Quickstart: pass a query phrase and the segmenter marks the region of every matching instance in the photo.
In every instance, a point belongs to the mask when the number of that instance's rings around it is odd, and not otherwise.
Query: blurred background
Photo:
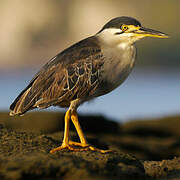
[[[180,23],[179,19],[180,15],[179,9],[180,5],[180,1],[174,0],[150,0],[127,1],[117,0],[93,0],[89,1],[79,0],[33,0],[29,1],[17,0],[0,0],[0,20],[1,24],[0,33],[0,111],[8,111],[9,106],[15,98],[28,83],[39,69],[44,64],[51,58],[64,49],[76,42],[82,39],[92,35],[99,31],[104,24],[112,18],[119,16],[131,16],[139,20],[143,26],[164,32],[170,35],[170,39],[145,39],[137,43],[138,55],[136,66],[127,80],[117,89],[113,92],[81,106],[78,110],[82,113],[94,114],[98,113],[119,121],[125,121],[130,119],[171,115],[180,113],[180,53],[179,49],[180,39]],[[47,110],[59,110],[56,108],[50,108]],[[60,111],[65,111],[61,108]]]

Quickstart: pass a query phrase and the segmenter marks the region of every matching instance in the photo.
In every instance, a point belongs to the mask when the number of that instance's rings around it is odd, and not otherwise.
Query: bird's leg
[[[68,110],[65,115],[65,123],[64,136],[62,145],[67,145],[69,141],[69,126],[70,118],[71,114],[70,116],[71,113],[70,110]]]
[[[79,135],[80,141],[81,143],[70,141],[69,143],[73,145],[82,146],[80,147],[85,147],[89,146],[84,135],[79,122],[78,120],[78,116],[76,111],[72,111],[71,115],[71,119],[77,131],[78,137]]]
[[[53,152],[59,151],[63,149],[67,149],[71,150],[71,147],[69,145],[69,123],[71,115],[71,111],[69,110],[68,110],[65,115],[65,125],[64,136],[62,145],[58,147],[51,150],[50,153],[55,153]]]
[[[64,136],[63,140],[62,145],[58,147],[51,150],[50,153],[55,153],[53,152],[64,150],[62,149],[67,149],[71,151],[82,151],[82,149],[76,148],[70,145],[76,145],[73,143],[69,143],[72,141],[69,141],[69,124],[71,117],[71,112],[72,110],[70,109],[66,112],[65,117],[65,125]],[[85,143],[86,141],[85,139],[81,141]],[[78,144],[77,142],[76,146]],[[83,151],[85,150],[84,148]],[[80,142],[79,144],[81,144]]]
[[[81,128],[80,124],[78,120],[77,112],[76,111],[72,111],[71,115],[71,119],[77,131],[81,143],[70,141],[69,140],[69,144],[82,147],[83,148],[78,149],[81,151],[89,151],[87,150],[95,151],[103,153],[111,152],[111,150],[102,150],[94,147],[88,144]]]
[[[70,109],[66,112],[65,117],[65,125],[64,136],[63,140],[62,145],[58,147],[51,150],[50,153],[55,153],[53,152],[64,150],[62,149],[67,149],[71,151],[89,151],[87,150],[97,151],[102,153],[111,152],[108,150],[101,150],[92,146],[89,145],[86,140],[84,136],[83,132],[79,123],[78,118],[76,111],[73,111]],[[72,121],[77,131],[81,143],[70,141],[69,140],[69,122],[71,118],[72,120]],[[80,148],[76,148],[72,146],[80,146]]]

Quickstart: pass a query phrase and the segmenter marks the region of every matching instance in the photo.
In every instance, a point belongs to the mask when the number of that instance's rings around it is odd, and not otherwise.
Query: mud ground
[[[180,116],[168,117],[160,119],[153,119],[135,120],[122,124],[118,124],[117,122],[107,119],[102,116],[80,116],[79,119],[86,136],[89,143],[101,149],[110,149],[114,151],[106,154],[90,151],[84,152],[70,152],[66,150],[52,154],[48,153],[51,149],[60,145],[62,141],[64,128],[63,113],[37,112],[28,113],[22,117],[9,117],[7,112],[0,112],[0,179],[9,179],[13,180],[28,179],[37,179],[48,180],[53,179],[72,180],[84,179],[91,180],[122,179],[126,180],[131,179],[159,179],[176,180],[180,179]],[[78,137],[73,126],[71,126],[70,137],[73,140],[78,141]]]

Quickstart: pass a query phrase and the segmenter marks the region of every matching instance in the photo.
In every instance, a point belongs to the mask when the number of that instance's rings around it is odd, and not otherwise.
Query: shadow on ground
[[[6,112],[0,112],[0,175],[1,179],[77,179],[126,179],[150,179],[154,178],[176,179],[180,178],[180,153],[180,117],[177,116],[160,119],[132,121],[124,124],[119,124],[116,122],[106,119],[101,116],[80,116],[79,120],[90,144],[102,149],[110,149],[114,152],[103,154],[96,152],[69,152],[65,150],[52,154],[48,153],[51,149],[60,145],[62,141],[64,128],[63,113],[35,112],[29,113],[22,117],[9,117]],[[77,141],[79,140],[73,126],[71,126],[70,138]]]

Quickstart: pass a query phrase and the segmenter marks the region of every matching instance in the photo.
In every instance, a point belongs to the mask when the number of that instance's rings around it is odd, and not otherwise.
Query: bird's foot
[[[103,150],[90,145],[88,146],[88,150],[93,151],[94,151],[102,153],[108,153],[113,151],[111,150]]]
[[[63,150],[63,149],[67,149],[71,151],[74,151],[74,148],[68,144],[62,144],[62,145],[58,147],[51,150],[50,153],[52,153]]]
[[[69,143],[70,145],[83,147],[84,149],[84,147],[88,147],[90,145],[86,143],[83,143],[72,141],[70,139]]]
[[[94,151],[102,153],[108,153],[113,151],[111,150],[102,150],[98,148],[96,148],[88,144],[83,144],[78,142],[70,141],[69,140],[69,144],[63,144],[60,146],[51,150],[50,153],[52,153],[63,150],[64,149],[68,149],[68,150],[77,152],[84,151]],[[80,146],[78,147],[72,147],[74,146]]]
[[[103,150],[92,146],[86,143],[87,144],[78,143],[80,142],[69,141],[69,143],[70,145],[79,146],[83,148],[79,150],[82,151],[94,151],[104,153],[112,152],[112,150]]]

